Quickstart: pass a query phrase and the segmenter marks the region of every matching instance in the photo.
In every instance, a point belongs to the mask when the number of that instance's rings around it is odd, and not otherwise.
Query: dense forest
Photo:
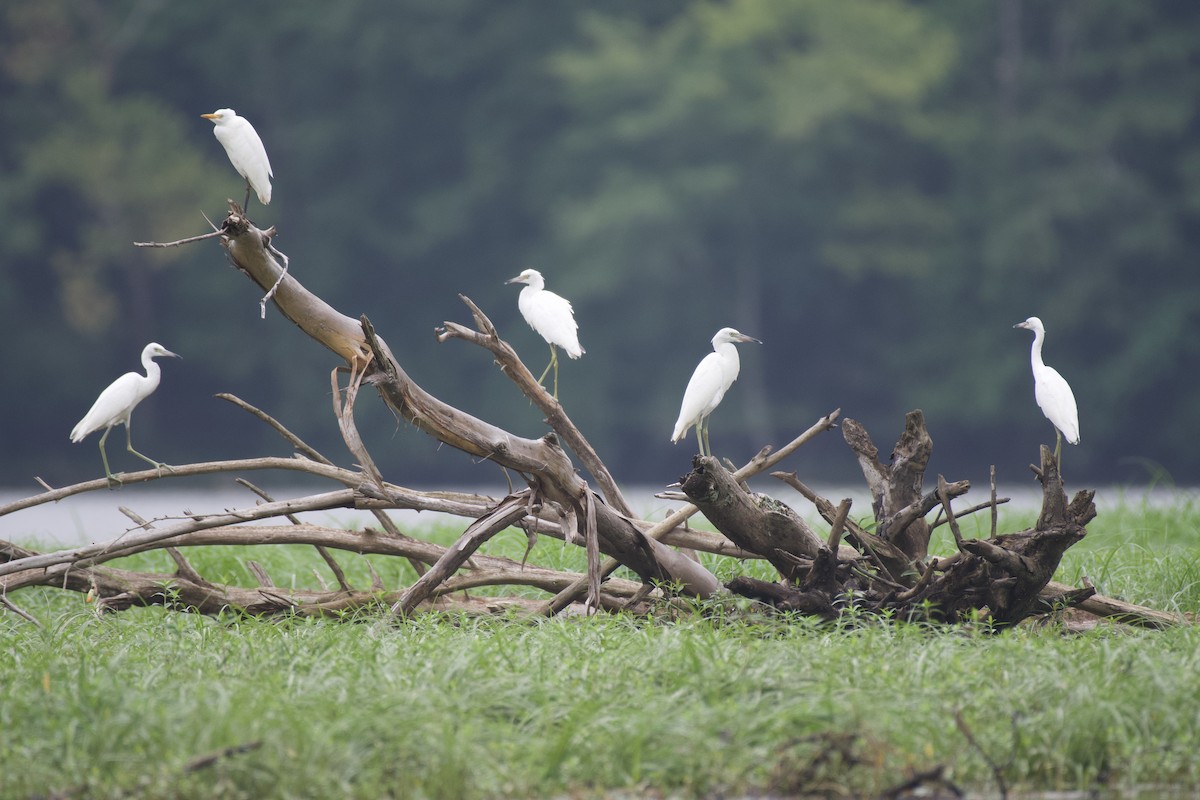
[[[480,349],[433,336],[442,320],[470,320],[459,292],[479,304],[538,374],[549,351],[517,313],[517,288],[503,282],[531,266],[574,305],[586,356],[560,365],[560,399],[620,481],[663,483],[687,472],[695,441],[667,442],[686,380],[718,328],[731,325],[765,342],[742,350],[742,376],[712,420],[713,451],[740,463],[764,444],[785,441],[837,406],[889,441],[910,408],[923,408],[936,446],[931,471],[1018,481],[1054,432],[1034,403],[1027,333],[1011,326],[1035,314],[1047,324],[1046,359],[1071,382],[1079,402],[1083,442],[1062,454],[1068,482],[1200,481],[1195,417],[1200,404],[1200,4],[1186,0],[831,2],[796,0],[559,3],[462,0],[165,3],[160,0],[18,0],[0,6],[0,322],[4,348],[1,482],[28,486],[35,474],[56,485],[101,473],[94,440],[72,446],[66,436],[104,385],[136,364],[144,343],[157,340],[184,358],[164,364],[163,386],[134,415],[134,445],[166,462],[287,453],[283,441],[213,393],[229,391],[266,410],[324,451],[338,452],[328,373],[333,359],[271,309],[261,320],[256,296],[215,243],[142,251],[131,243],[203,234],[245,187],[200,114],[232,106],[263,136],[276,175],[273,203],[249,208],[259,227],[276,226],[296,277],[347,315],[367,314],[415,380],[445,401],[527,437],[541,435],[545,423]],[[496,482],[500,475],[393,419],[379,403],[359,403],[359,425],[386,474],[400,484]],[[832,437],[799,456],[808,479],[852,479],[854,457]],[[134,469],[119,447],[110,447],[115,469]]]

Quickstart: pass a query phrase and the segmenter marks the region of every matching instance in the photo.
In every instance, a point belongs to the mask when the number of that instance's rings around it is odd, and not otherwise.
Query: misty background
[[[230,106],[255,124],[275,169],[273,204],[248,209],[258,227],[276,226],[294,277],[348,316],[368,315],[413,379],[442,400],[522,436],[539,437],[548,427],[481,348],[434,339],[442,320],[471,321],[458,292],[477,302],[537,375],[549,350],[521,319],[510,277],[531,266],[574,305],[586,356],[560,363],[560,400],[621,483],[664,485],[688,471],[696,440],[668,443],[686,381],[718,328],[731,325],[765,342],[741,347],[742,374],[712,419],[713,451],[741,464],[764,444],[782,445],[835,407],[866,425],[886,458],[910,408],[923,409],[935,445],[931,473],[984,482],[993,463],[1004,481],[1022,482],[1053,430],[1034,403],[1028,333],[1011,325],[1037,314],[1047,326],[1045,359],[1072,383],[1080,408],[1082,443],[1063,452],[1068,484],[1200,482],[1196,416],[1200,403],[1200,4],[1193,2],[1067,2],[729,0],[725,2],[313,1],[18,0],[0,6],[0,328],[3,346],[0,484],[32,487],[36,475],[57,486],[102,474],[95,436],[72,446],[67,435],[105,385],[130,369],[152,339],[184,357],[163,360],[163,385],[133,414],[135,447],[170,464],[291,452],[268,427],[211,395],[228,391],[265,410],[337,462],[351,464],[332,413],[329,374],[338,361],[270,308],[259,319],[259,289],[230,266],[215,240],[176,249],[134,249],[133,241],[168,241],[205,232],[245,190],[202,113]],[[412,486],[501,482],[501,474],[396,420],[370,392],[361,394],[357,416],[364,439],[387,479]],[[785,465],[810,482],[857,481],[855,460],[835,431],[807,446]],[[113,470],[141,469],[116,431],[108,444]]]

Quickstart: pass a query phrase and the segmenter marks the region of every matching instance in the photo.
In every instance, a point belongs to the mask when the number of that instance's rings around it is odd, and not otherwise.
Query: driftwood
[[[887,467],[878,461],[878,451],[863,427],[853,420],[843,421],[844,437],[858,459],[871,492],[875,533],[844,518],[845,501],[839,509],[790,474],[774,473],[807,497],[834,527],[825,543],[805,526],[796,526],[770,499],[744,490],[715,459],[696,457],[692,472],[682,481],[683,491],[719,530],[744,549],[756,552],[776,566],[782,580],[775,584],[740,576],[726,585],[729,590],[781,609],[831,618],[851,609],[947,623],[978,619],[1002,629],[1054,608],[1072,607],[1154,628],[1177,622],[1172,616],[1097,596],[1094,587],[1074,589],[1050,582],[1065,551],[1086,535],[1086,526],[1095,516],[1094,491],[1080,491],[1068,502],[1056,461],[1048,446],[1041,449],[1041,467],[1034,470],[1043,488],[1042,508],[1034,528],[982,539],[963,539],[952,502],[970,489],[968,481],[949,483],[940,475],[934,490],[924,491],[924,470],[933,446],[920,410],[908,413],[905,428]],[[925,516],[936,508],[944,514],[954,536],[958,552],[946,559],[927,558],[931,527]],[[843,526],[852,548],[835,548]],[[993,500],[972,510],[999,505],[993,489]]]
[[[215,514],[147,520],[124,508],[134,525],[106,543],[42,553],[0,541],[0,598],[3,608],[33,621],[9,596],[25,586],[44,585],[84,593],[98,610],[113,611],[152,604],[201,613],[342,615],[363,609],[404,618],[431,608],[486,613],[519,609],[536,614],[556,614],[586,598],[579,611],[623,609],[643,613],[679,592],[699,599],[736,592],[772,607],[834,620],[850,607],[950,623],[980,617],[1002,628],[1035,614],[1070,606],[1155,628],[1175,623],[1173,617],[1049,581],[1064,551],[1083,536],[1095,510],[1090,492],[1081,492],[1068,504],[1054,459],[1044,447],[1037,475],[1043,486],[1043,509],[1033,530],[995,534],[996,495],[963,513],[992,509],[993,536],[985,540],[963,540],[951,502],[971,488],[963,481],[922,488],[932,445],[921,411],[913,411],[886,467],[863,426],[847,418],[842,433],[859,462],[872,495],[873,529],[851,518],[848,499],[837,506],[809,489],[794,473],[771,473],[800,491],[831,526],[820,532],[782,502],[746,490],[744,480],[773,468],[817,435],[836,427],[840,411],[831,412],[778,451],[767,446],[734,473],[711,458],[696,457],[681,490],[691,501],[659,523],[637,519],[599,455],[559,404],[536,380],[478,306],[462,295],[475,327],[447,321],[437,330],[439,341],[461,340],[482,347],[522,393],[543,412],[550,432],[538,439],[522,438],[455,408],[424,391],[411,379],[368,319],[345,316],[306,289],[288,269],[288,258],[273,246],[274,229],[258,230],[233,201],[230,213],[214,233],[157,246],[174,246],[217,238],[231,263],[266,293],[260,297],[343,362],[331,374],[334,417],[355,469],[339,467],[264,412],[230,395],[219,395],[277,430],[296,455],[182,465],[162,474],[151,470],[122,474],[123,484],[262,470],[298,471],[326,479],[337,488],[302,498],[278,501],[240,477],[236,480],[256,496],[256,504]],[[370,385],[398,416],[439,441],[521,475],[527,487],[502,499],[452,492],[422,492],[392,484],[380,472],[353,420],[361,387]],[[312,545],[333,581],[314,571],[320,589],[281,588],[259,564],[248,563],[253,586],[222,585],[203,578],[184,554],[192,546],[249,545]],[[540,533],[587,548],[586,573],[548,569],[520,561],[479,554],[481,544],[511,525],[526,531],[531,545]],[[447,548],[404,534],[388,513],[396,509],[430,510],[469,519],[459,540]],[[742,559],[765,559],[780,575],[779,583],[741,577],[723,587],[710,571],[676,547]],[[354,586],[340,560],[367,554],[405,559],[416,577],[409,585],[386,586],[367,561],[371,585]],[[361,508],[372,512],[379,527],[353,532],[302,523],[296,513],[325,508]],[[937,509],[953,530],[958,551],[948,559],[928,559],[929,514]],[[0,508],[0,516],[77,494],[109,488],[104,479],[46,491]],[[114,559],[155,550],[166,552],[177,568],[171,573],[136,572],[107,565]],[[467,592],[485,586],[532,587],[550,598],[470,596]],[[684,524],[700,510],[720,532],[689,530]],[[612,578],[617,566],[626,566],[639,580]],[[595,483],[596,491],[576,470],[574,458]],[[288,524],[245,524],[268,519]]]

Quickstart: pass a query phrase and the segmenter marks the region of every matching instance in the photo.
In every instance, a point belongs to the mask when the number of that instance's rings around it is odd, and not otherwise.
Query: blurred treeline
[[[1200,307],[1200,3],[1111,0],[1048,2],[755,0],[585,3],[477,0],[295,2],[122,0],[11,0],[0,6],[0,322],[3,340],[3,482],[65,482],[100,474],[94,438],[73,447],[66,435],[105,384],[137,363],[142,345],[156,339],[185,358],[165,363],[163,386],[134,416],[135,445],[168,463],[289,452],[268,429],[210,395],[228,390],[276,415],[300,435],[346,464],[328,396],[332,358],[272,310],[260,320],[257,288],[230,267],[214,241],[173,250],[135,250],[130,243],[202,234],[244,187],[200,114],[229,105],[251,120],[265,141],[276,174],[274,203],[249,209],[260,228],[275,224],[295,276],[349,316],[368,315],[416,381],[448,402],[525,436],[542,435],[541,416],[499,375],[487,353],[461,342],[436,343],[433,330],[444,318],[470,322],[457,292],[478,302],[537,374],[549,353],[519,316],[510,277],[531,265],[574,304],[587,356],[561,366],[561,400],[621,481],[665,483],[686,472],[694,445],[667,442],[687,378],[717,329],[729,324],[766,341],[742,348],[743,375],[713,419],[713,449],[740,463],[764,443],[781,444],[835,406],[865,423],[886,455],[910,408],[923,408],[936,444],[934,471],[979,479],[993,462],[1014,482],[1053,432],[1034,404],[1028,359],[1031,336],[1010,326],[1036,313],[1048,327],[1046,359],[1072,382],[1080,405],[1083,443],[1063,456],[1077,481],[1142,481],[1166,474],[1183,483],[1200,479],[1197,315]],[[360,401],[359,425],[388,476],[399,483],[486,483],[500,476],[391,418],[369,392]],[[855,465],[834,433],[793,464],[809,480],[853,478]],[[113,468],[141,467],[117,453]]]

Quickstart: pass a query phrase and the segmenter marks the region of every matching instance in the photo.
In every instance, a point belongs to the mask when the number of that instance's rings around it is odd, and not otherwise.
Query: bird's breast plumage
[[[550,344],[563,348],[571,358],[578,358],[585,352],[578,340],[578,325],[574,319],[572,306],[566,299],[552,292],[527,286],[521,292],[518,298],[518,307],[524,318],[531,328]]]
[[[1077,403],[1070,386],[1057,370],[1043,364],[1035,372],[1035,400],[1044,414],[1072,445],[1078,444],[1080,438]]]
[[[271,180],[273,173],[263,143],[252,125],[243,118],[239,117],[229,123],[213,126],[214,134],[226,151],[231,162],[239,174],[248,181],[264,205],[269,204],[271,197]]]
[[[129,371],[118,378],[101,392],[88,412],[72,431],[70,437],[71,441],[78,442],[90,434],[100,429],[127,422],[132,409],[154,390],[158,384],[157,375],[154,379]]]

